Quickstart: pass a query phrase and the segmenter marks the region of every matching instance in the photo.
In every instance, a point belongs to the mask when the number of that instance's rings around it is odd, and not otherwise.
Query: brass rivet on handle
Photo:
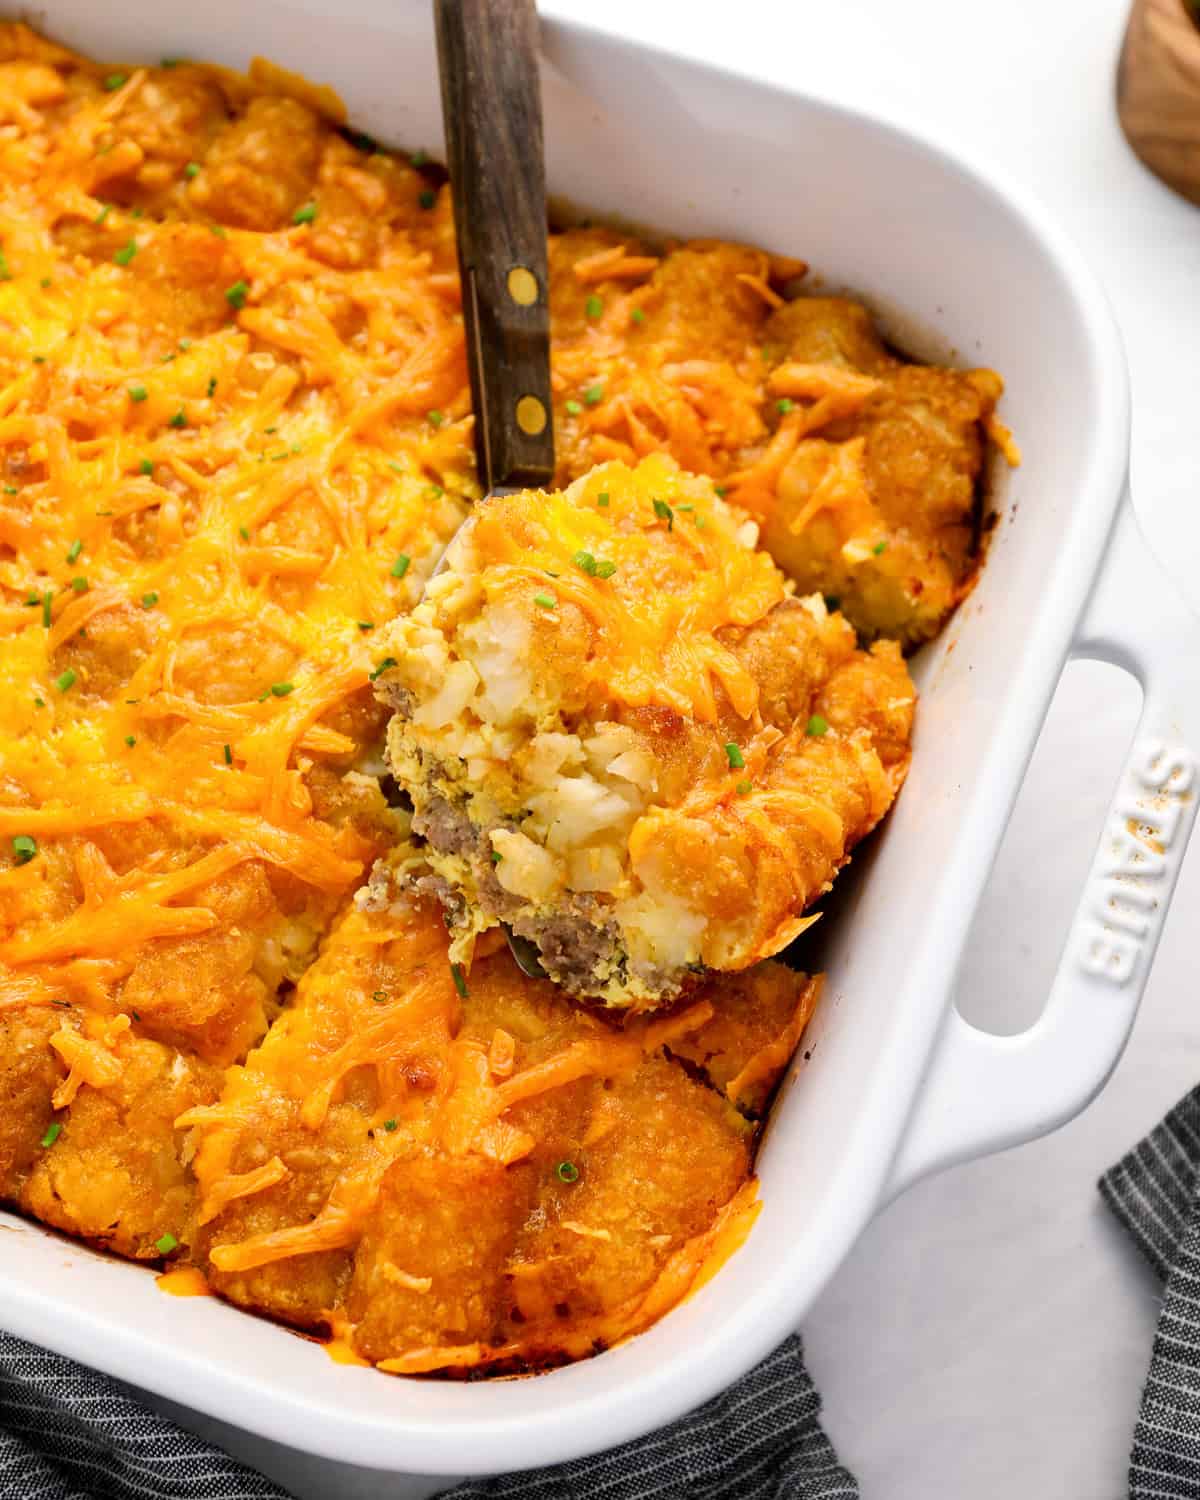
[[[507,279],[507,290],[512,300],[520,306],[532,306],[538,300],[538,282],[532,272],[523,266],[515,266],[509,271]]]
[[[515,410],[516,421],[521,431],[530,436],[538,436],[547,426],[547,414],[544,404],[534,395],[525,395],[518,400]]]

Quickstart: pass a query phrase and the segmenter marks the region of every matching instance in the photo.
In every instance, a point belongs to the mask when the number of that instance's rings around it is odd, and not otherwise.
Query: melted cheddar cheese
[[[0,93],[11,121],[0,141],[0,676],[6,703],[0,786],[0,959],[24,994],[134,1010],[154,1034],[186,1039],[217,1060],[233,1060],[265,1028],[279,979],[299,977],[325,924],[402,822],[388,811],[372,778],[380,721],[371,697],[375,630],[410,602],[474,493],[457,280],[447,272],[446,206],[427,207],[432,185],[399,158],[354,146],[297,97],[294,80],[261,68],[255,85],[200,65],[122,72],[98,69],[11,25],[0,33]],[[233,921],[252,945],[240,966],[262,984],[232,984],[222,964],[212,997],[200,1004],[183,977],[158,974],[148,1006],[124,1004],[147,949],[186,965]],[[227,898],[236,883],[253,887],[242,901]]]

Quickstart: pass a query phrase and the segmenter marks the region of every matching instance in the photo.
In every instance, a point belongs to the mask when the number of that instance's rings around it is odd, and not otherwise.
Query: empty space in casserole
[[[396,709],[387,740],[392,773],[413,801],[412,855],[391,864],[401,884],[436,892],[445,901],[460,962],[469,960],[473,935],[501,921],[537,944],[548,973],[576,993],[640,1009],[679,993],[700,969],[736,970],[780,950],[808,923],[803,912],[889,807],[907,768],[914,694],[898,648],[888,641],[862,652],[851,626],[816,595],[797,600],[767,553],[755,550],[756,527],[724,503],[707,480],[686,476],[664,457],[602,466],[561,493],[534,492],[486,501],[454,544],[421,605],[388,630],[378,690]]]

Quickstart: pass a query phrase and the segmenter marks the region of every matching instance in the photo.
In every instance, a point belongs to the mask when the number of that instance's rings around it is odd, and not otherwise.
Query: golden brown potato
[[[977,492],[984,456],[984,431],[1002,387],[998,377],[987,371],[965,372],[882,361],[867,350],[853,349],[870,379],[845,402],[858,405],[821,426],[819,437],[807,437],[804,416],[799,416],[794,445],[777,472],[773,491],[763,505],[756,494],[753,468],[735,492],[763,514],[763,542],[802,589],[819,588],[834,599],[863,633],[915,644],[933,634],[957,601],[972,571],[977,523]],[[779,390],[815,389],[807,372],[810,367],[784,364],[770,377]],[[805,348],[820,347],[824,340],[809,337]]]
[[[54,1117],[51,1097],[61,1078],[61,1068],[55,1053],[49,1048],[49,1039],[59,1028],[58,1014],[46,1007],[13,1007],[0,1012],[0,1198],[11,1202],[18,1196],[42,1148],[41,1142]]]
[[[295,99],[267,96],[251,98],[242,116],[216,137],[189,189],[189,198],[196,207],[219,222],[247,229],[266,231],[282,227],[310,195],[320,155],[321,126],[316,114]]]
[[[18,1198],[20,1205],[46,1223],[132,1258],[151,1259],[173,1254],[178,1246],[185,1255],[194,1238],[195,1185],[183,1154],[184,1133],[175,1127],[175,1118],[189,1108],[211,1102],[220,1091],[221,1071],[194,1057],[126,1033],[115,1041],[113,1079],[97,1087],[85,1083],[54,1117],[61,1129],[52,1143],[41,1150]]]

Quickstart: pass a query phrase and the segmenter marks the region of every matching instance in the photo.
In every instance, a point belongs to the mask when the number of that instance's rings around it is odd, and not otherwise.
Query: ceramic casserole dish
[[[738,1378],[793,1329],[879,1205],[929,1169],[1048,1131],[1083,1107],[1110,1073],[1133,1020],[1194,816],[1200,728],[1200,632],[1144,548],[1127,500],[1128,396],[1122,347],[1104,299],[1083,262],[1037,206],[946,150],[873,117],[550,20],[543,26],[546,139],[551,192],[580,208],[680,234],[741,239],[806,258],[827,284],[864,295],[901,348],[1002,371],[1008,387],[1000,412],[1019,438],[1025,462],[994,477],[998,517],[983,578],[946,632],[913,663],[922,696],[912,774],[885,831],[863,855],[822,941],[827,996],[778,1099],[758,1162],[763,1210],[749,1238],[718,1275],[648,1332],[595,1358],[533,1378],[470,1383],[396,1379],[334,1363],[320,1346],[209,1298],[167,1298],[144,1269],[106,1258],[0,1213],[0,1326],[196,1408],[300,1449],[384,1470],[462,1474],[534,1467],[613,1445],[675,1418]],[[1144,709],[1044,1012],[1030,1031],[1001,1038],[970,1028],[950,1006],[954,978],[974,911],[1059,674],[1072,654],[1110,659],[1136,674],[1145,689]],[[181,54],[243,66],[257,53],[335,87],[357,125],[389,143],[440,150],[439,100],[429,6],[373,0],[158,1],[45,0],[31,19],[52,36],[95,57],[134,61]]]

